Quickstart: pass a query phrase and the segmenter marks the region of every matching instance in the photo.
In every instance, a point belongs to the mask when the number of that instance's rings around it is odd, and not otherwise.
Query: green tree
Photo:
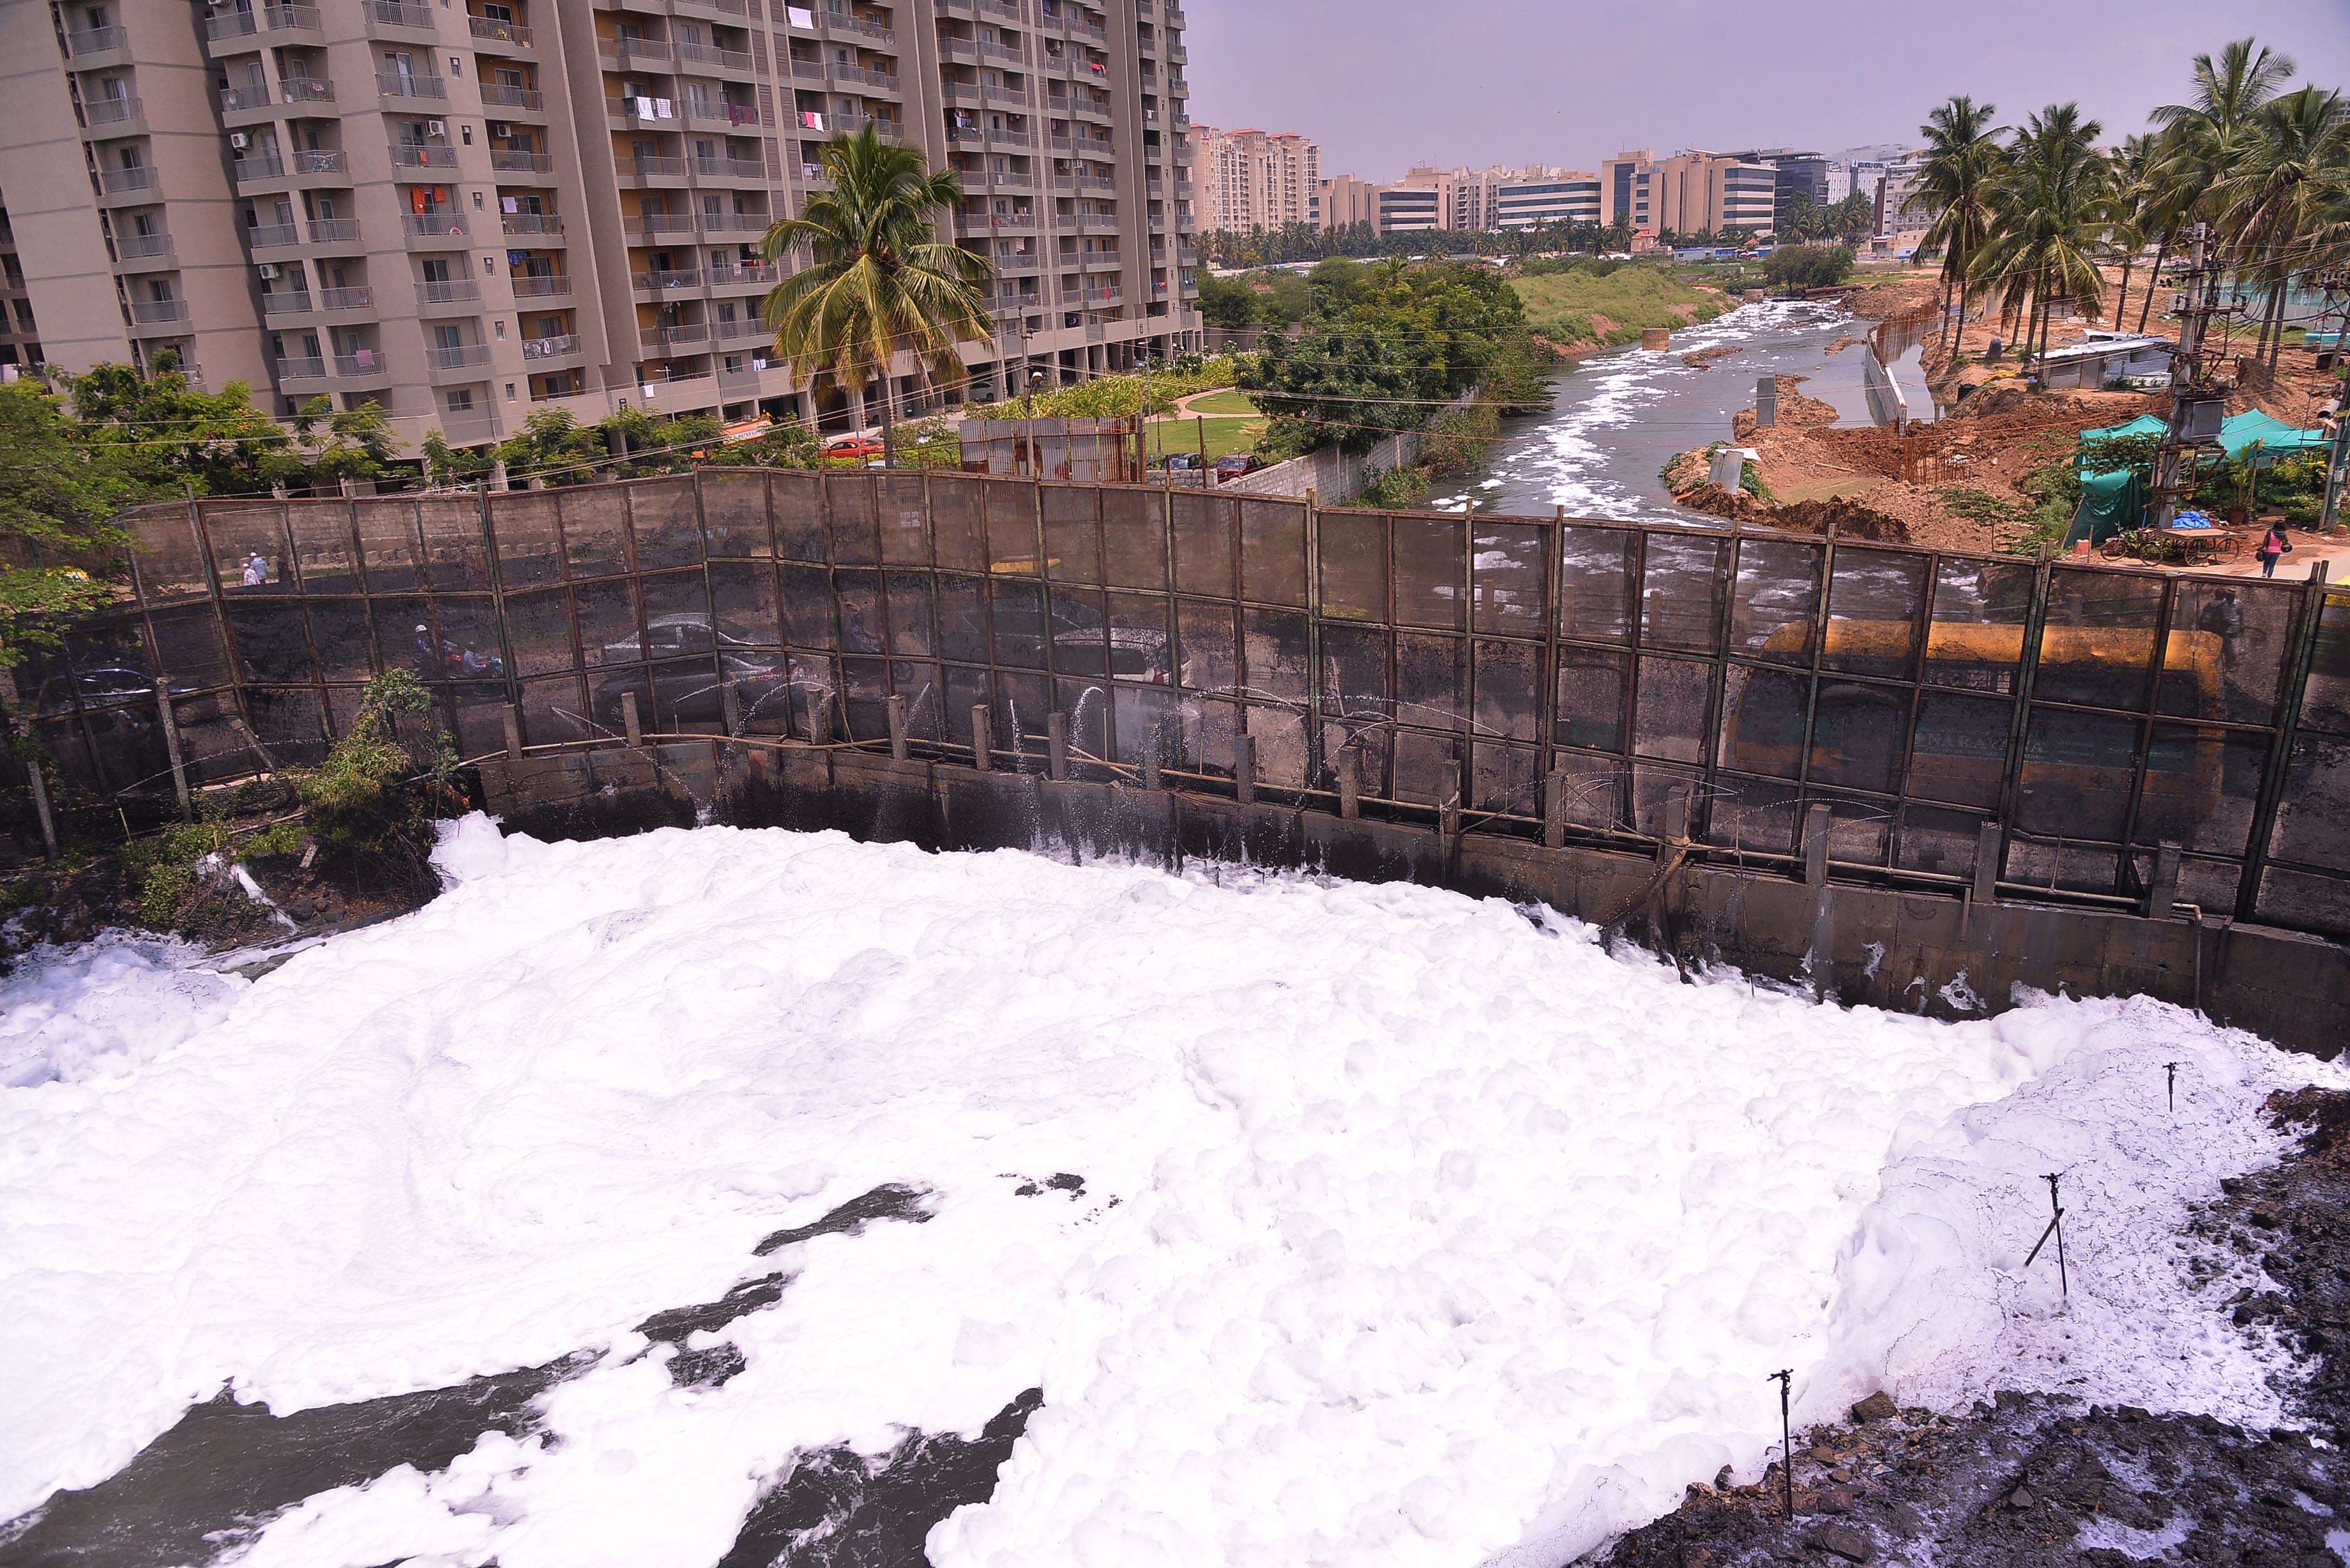
[[[522,429],[494,450],[495,459],[505,465],[511,483],[536,481],[551,486],[577,484],[601,477],[600,469],[610,453],[602,434],[594,428],[582,426],[567,410],[543,410],[526,417]]]
[[[1921,247],[1940,251],[1945,342],[1965,317],[1975,264],[1995,222],[1994,193],[2005,170],[2006,156],[1993,127],[1994,105],[1960,95],[1934,109],[1920,130],[1927,151],[1919,171],[1918,191],[1937,214],[1921,241]]]
[[[263,458],[262,472],[274,483],[336,489],[344,480],[372,481],[383,476],[396,458],[396,444],[388,415],[380,404],[369,401],[355,409],[337,410],[327,397],[320,396],[307,401],[292,419],[295,439],[292,448],[273,452]]]
[[[961,206],[961,180],[951,171],[928,171],[918,151],[886,143],[871,125],[826,142],[818,157],[832,189],[809,195],[800,217],[777,221],[764,235],[761,253],[769,260],[785,265],[805,249],[809,262],[781,280],[764,301],[764,320],[775,330],[776,349],[796,368],[858,395],[879,378],[885,447],[895,411],[889,366],[895,354],[906,352],[940,380],[960,380],[957,344],[989,338],[987,287],[993,277],[993,264],[976,252],[934,239],[934,224]]]
[[[249,493],[269,488],[295,455],[293,439],[287,430],[254,404],[247,386],[234,381],[215,394],[194,388],[172,359],[150,372],[124,363],[99,363],[82,374],[54,376],[70,402],[72,417],[91,451],[106,450],[120,473],[140,482],[151,494],[172,496]]]
[[[18,663],[31,651],[55,648],[67,620],[104,602],[109,594],[102,580],[118,575],[127,537],[110,522],[120,508],[141,497],[146,486],[125,470],[120,449],[90,447],[57,398],[29,379],[0,385],[0,448],[8,457],[0,466],[0,670]]]
[[[2269,289],[2259,347],[2273,373],[2282,347],[2284,296],[2293,274],[2309,268],[2312,243],[2324,245],[2350,172],[2350,121],[2339,93],[2306,87],[2265,104],[2254,119],[2254,132],[2237,163],[2213,190],[2223,230],[2230,234],[2241,268]]]
[[[1769,286],[1787,290],[1833,286],[1845,282],[1856,263],[1853,252],[1844,246],[1830,244],[1781,245],[1762,263],[1764,276]]]

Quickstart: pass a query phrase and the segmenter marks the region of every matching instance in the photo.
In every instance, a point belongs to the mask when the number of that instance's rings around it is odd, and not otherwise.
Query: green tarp
[[[2262,462],[2304,452],[2324,451],[2327,443],[2324,431],[2292,427],[2260,410],[2250,410],[2223,421],[2220,441],[2230,460],[2241,460],[2249,450],[2258,447]]]
[[[2101,441],[2123,439],[2142,436],[2160,436],[2168,429],[2166,421],[2150,414],[2143,414],[2126,423],[2115,426],[2088,430],[2082,432],[2080,439],[2084,445]]]
[[[2142,487],[2134,470],[2086,472],[2082,475],[2083,495],[2064,543],[2067,547],[2085,539],[2093,545],[2139,525],[2145,504]]]

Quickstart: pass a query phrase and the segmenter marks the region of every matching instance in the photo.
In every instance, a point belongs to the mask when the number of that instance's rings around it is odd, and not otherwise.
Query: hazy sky
[[[2189,58],[2248,33],[2295,57],[2308,78],[2350,89],[2350,0],[1186,0],[1192,118],[1215,126],[1301,130],[1321,143],[1324,172],[1394,179],[1409,165],[1548,162],[1591,170],[1619,149],[1797,145],[1819,151],[1911,139],[1926,110],[1955,91],[1992,100],[2007,121],[2054,100],[2077,99],[2113,140],[2142,129],[2147,109],[2184,96]]]

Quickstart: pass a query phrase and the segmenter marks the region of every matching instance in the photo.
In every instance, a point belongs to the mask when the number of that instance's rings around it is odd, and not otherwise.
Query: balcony
[[[685,118],[689,120],[736,128],[757,127],[761,121],[755,103],[731,102],[716,99],[688,99],[683,107]]]
[[[319,245],[338,246],[356,244],[360,241],[360,227],[358,220],[346,218],[312,219],[306,224],[310,243]]]
[[[362,348],[351,352],[336,355],[333,364],[334,373],[338,380],[362,380],[387,378],[390,369],[380,350]]]
[[[246,230],[245,238],[249,250],[257,251],[294,246],[301,244],[301,232],[296,223],[255,224]]]
[[[491,361],[491,348],[486,343],[428,347],[426,350],[427,369],[437,375],[485,365]]]
[[[537,236],[558,235],[563,233],[563,222],[560,214],[549,213],[515,213],[502,214],[502,230],[507,236]]]
[[[377,26],[427,32],[434,31],[434,20],[432,10],[426,5],[404,3],[404,0],[369,0],[368,17]]]
[[[687,161],[681,156],[640,155],[616,161],[616,173],[620,180],[634,182],[683,182],[688,171]]]
[[[262,33],[319,32],[321,24],[317,8],[307,5],[269,5],[250,13],[224,13],[207,21],[206,38],[213,43],[226,44]]]
[[[706,234],[764,234],[772,221],[766,214],[752,213],[705,212],[699,216],[700,231]]]
[[[279,82],[279,99],[286,105],[333,102],[335,98],[332,84],[322,79],[305,78],[284,78]]]
[[[746,0],[673,0],[679,9],[692,11],[705,11],[731,16],[745,16],[748,13]]]
[[[65,36],[68,52],[78,67],[98,57],[114,54],[127,47],[127,34],[119,25],[78,30],[68,30]]]
[[[533,151],[493,149],[490,157],[492,171],[502,173],[525,173],[545,175],[552,172],[554,161],[551,155]]]
[[[107,196],[135,195],[155,189],[159,182],[156,171],[151,166],[101,170],[99,173],[100,191]]]
[[[359,286],[321,289],[317,296],[320,308],[328,312],[347,312],[371,311],[373,307],[372,287]]]
[[[169,233],[117,234],[114,243],[118,262],[148,261],[174,254],[174,241]]]
[[[284,389],[294,383],[327,381],[328,375],[328,362],[319,356],[280,356],[276,363],[276,374],[280,388]]]
[[[264,316],[272,318],[312,314],[314,307],[313,297],[305,290],[286,290],[265,293],[260,300]]]
[[[717,379],[722,390],[745,390],[756,389],[764,369],[754,364],[746,364],[739,367],[721,366],[717,372]]]
[[[680,64],[748,74],[754,70],[754,57],[750,53],[689,42],[680,42],[675,45],[676,57]]]
[[[689,213],[644,213],[624,221],[629,228],[643,238],[643,243],[659,243],[658,237],[675,234],[690,235],[694,233],[694,222]]]
[[[652,127],[675,124],[679,118],[678,106],[674,100],[642,96],[608,99],[608,111],[610,116],[634,125]]]
[[[377,78],[380,93],[385,98],[442,100],[447,97],[445,86],[438,77],[400,72],[378,73]]]
[[[639,291],[657,294],[697,291],[702,284],[702,273],[697,269],[680,270],[655,270],[631,275],[632,286]]]
[[[572,292],[571,279],[566,275],[536,275],[516,274],[511,279],[514,295],[518,298],[567,297]]]
[[[466,216],[457,210],[426,213],[408,213],[402,215],[403,231],[408,240],[438,240],[466,235],[470,233]]]
[[[86,100],[82,106],[84,124],[94,130],[100,127],[128,126],[143,121],[143,101],[134,95],[117,98],[101,98]]]
[[[575,356],[581,352],[581,343],[577,334],[561,334],[521,339],[522,357],[527,361],[549,360]]]
[[[140,327],[174,326],[189,321],[190,308],[185,301],[177,299],[159,300],[131,301],[130,308],[134,324]]]
[[[710,328],[706,323],[689,323],[644,332],[641,340],[643,349],[647,354],[668,355],[681,348],[691,349],[694,346],[706,345],[710,340]]]
[[[499,83],[484,82],[480,85],[481,97],[485,107],[535,113],[544,113],[544,94],[538,90]]]
[[[452,306],[466,306],[470,315],[471,309],[482,297],[479,282],[471,278],[454,278],[437,280],[419,280],[415,286],[420,309],[432,310]]]
[[[668,62],[671,57],[671,47],[668,39],[637,36],[619,36],[612,40],[608,57],[615,62]]]
[[[763,320],[755,317],[723,318],[714,325],[714,337],[726,341],[736,341],[747,339],[766,339],[771,336],[769,328]]]
[[[531,32],[526,26],[473,15],[469,19],[469,28],[478,51],[490,53],[527,51],[535,47]]]
[[[983,39],[980,43],[980,52],[983,58],[1024,67],[1028,59],[1024,48],[1008,47],[994,39]]]
[[[738,287],[742,286],[770,287],[777,281],[779,270],[774,263],[754,262],[714,266],[709,270],[709,281],[713,287]]]
[[[389,145],[390,161],[396,167],[452,170],[458,167],[458,158],[454,147],[395,142]]]
[[[696,177],[702,179],[749,181],[764,184],[765,178],[764,163],[755,160],[697,156],[691,161],[691,168]]]
[[[895,95],[899,94],[901,83],[898,75],[868,67],[852,65],[832,64],[827,69],[827,76],[833,83],[845,87]]]
[[[896,36],[893,26],[870,21],[844,11],[827,10],[821,15],[827,31],[833,36],[853,36],[869,39],[877,43],[894,45]]]

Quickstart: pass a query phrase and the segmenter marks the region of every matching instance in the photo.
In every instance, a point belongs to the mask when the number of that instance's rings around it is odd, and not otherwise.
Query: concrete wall
[[[590,836],[702,821],[844,831],[863,840],[914,842],[936,849],[1029,848],[1076,860],[1133,857],[1174,867],[1191,857],[1312,869],[1366,881],[1409,881],[1481,896],[1539,901],[1668,955],[1685,969],[1721,962],[1807,989],[1824,999],[1946,1018],[1981,1016],[2013,1006],[2019,988],[2087,996],[2151,995],[2326,1059],[2350,1039],[2350,950],[2322,939],[2209,917],[2173,919],[1846,886],[1685,862],[1667,846],[1661,857],[1418,826],[1182,792],[1070,780],[796,743],[743,745],[697,742],[558,752],[487,762],[482,771],[486,804],[511,829],[543,836]]]

